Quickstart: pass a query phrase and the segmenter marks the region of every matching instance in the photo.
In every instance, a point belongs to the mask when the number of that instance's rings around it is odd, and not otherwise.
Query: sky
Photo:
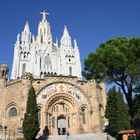
[[[0,0],[0,64],[7,63],[9,67],[9,71],[11,74],[12,62],[13,64],[14,45],[16,40],[17,34],[22,32],[24,28],[26,21],[28,21],[32,34],[37,35],[38,24],[41,19],[40,11],[46,10],[50,14],[46,19],[50,22],[53,39],[55,43],[56,36],[60,41],[65,24],[67,26],[70,35],[73,41],[76,37],[80,52],[82,67],[84,67],[83,63],[86,58],[90,52],[95,52],[96,48],[102,43],[112,38],[117,37],[140,37],[140,0]]]

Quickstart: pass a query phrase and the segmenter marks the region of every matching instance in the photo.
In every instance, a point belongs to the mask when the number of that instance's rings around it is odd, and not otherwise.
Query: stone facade
[[[8,66],[5,64],[0,65],[0,92],[1,96],[0,101],[0,128],[7,128],[11,130],[17,131],[21,130],[25,112],[26,112],[26,108],[27,100],[29,89],[33,86],[36,92],[36,98],[39,111],[38,117],[40,124],[40,134],[43,134],[47,128],[50,134],[65,134],[68,130],[70,134],[85,133],[100,132],[104,126],[106,122],[105,116],[106,96],[105,83],[98,84],[93,80],[88,81],[82,79],[81,74],[81,67],[79,50],[75,39],[74,43],[74,47],[72,47],[71,38],[66,27],[65,26],[63,35],[61,39],[61,44],[59,49],[58,46],[58,42],[53,44],[50,30],[50,26],[46,18],[46,14],[47,13],[43,12],[42,20],[39,24],[38,31],[38,35],[36,39],[31,35],[28,24],[27,22],[24,29],[22,33],[21,38],[18,34],[17,40],[15,46],[11,80],[7,80]],[[47,35],[45,31],[42,34],[42,30],[47,31]]]
[[[5,69],[1,71],[0,84],[0,91],[1,95],[0,102],[0,125],[5,126],[9,129],[17,131],[18,129],[22,127],[23,117],[24,119],[24,114],[26,110],[26,104],[29,90],[32,85],[35,89],[36,93],[36,97],[39,110],[40,132],[42,135],[46,127],[49,129],[49,134],[65,134],[66,131],[69,131],[71,134],[82,133],[101,132],[104,125],[105,119],[104,114],[106,102],[106,96],[105,87],[104,83],[98,84],[94,81],[79,80],[77,77],[67,76],[53,76],[47,75],[42,79],[33,79],[32,74],[28,73],[23,74],[21,78],[7,82],[5,75]],[[3,67],[3,65],[0,66]]]

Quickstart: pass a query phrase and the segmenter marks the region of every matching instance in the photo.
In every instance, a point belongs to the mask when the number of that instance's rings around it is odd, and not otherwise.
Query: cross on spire
[[[45,10],[42,11],[44,12],[40,12],[40,13],[42,16],[42,21],[46,21],[46,15],[49,15],[49,13],[45,12]]]

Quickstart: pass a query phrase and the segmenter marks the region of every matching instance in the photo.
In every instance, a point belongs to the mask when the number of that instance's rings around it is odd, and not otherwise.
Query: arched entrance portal
[[[60,83],[54,83],[47,86],[42,89],[37,95],[37,101],[38,105],[40,108],[40,132],[44,134],[46,132],[50,134],[58,135],[62,135],[69,131],[69,133],[73,134],[86,132],[90,130],[90,120],[91,116],[90,111],[91,107],[90,106],[90,101],[86,97],[84,93],[84,92],[74,85],[72,85],[68,83],[62,83],[58,82]]]
[[[48,102],[46,112],[48,114],[47,117],[47,122],[49,127],[50,133],[51,134],[65,135],[67,131],[74,131],[73,127],[74,119],[76,119],[76,116],[78,108],[77,108],[78,106],[75,100],[70,95],[64,94],[59,93],[59,94],[54,95]]]
[[[57,123],[58,135],[65,135],[67,130],[66,129],[66,119],[64,115],[61,115],[57,117]]]

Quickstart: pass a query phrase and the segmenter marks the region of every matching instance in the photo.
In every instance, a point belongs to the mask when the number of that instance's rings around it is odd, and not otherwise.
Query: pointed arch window
[[[28,57],[27,56],[27,53],[25,51],[24,53],[24,58]]]
[[[27,58],[30,59],[30,52],[27,53]]]
[[[41,43],[43,43],[43,36],[41,34]]]
[[[42,29],[40,29],[40,35],[42,35]]]

